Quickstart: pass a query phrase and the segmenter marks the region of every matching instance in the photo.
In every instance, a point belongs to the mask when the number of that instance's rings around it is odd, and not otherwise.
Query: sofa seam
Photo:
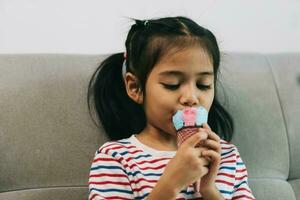
[[[48,189],[66,188],[88,188],[88,186],[86,185],[79,185],[75,186],[69,185],[71,186],[55,186],[43,187],[39,187],[25,188],[15,189],[3,191],[0,191],[0,195],[1,193],[16,192],[20,191],[33,190]]]
[[[268,64],[269,68],[271,72],[272,78],[275,88],[276,93],[279,103],[281,111],[284,124],[284,129],[285,127],[287,141],[288,145],[288,149],[289,153],[288,158],[289,159],[288,164],[289,164],[288,169],[289,169],[288,174],[287,180],[289,180],[291,168],[291,152],[290,139],[289,137],[287,124],[286,119],[285,113],[283,108],[282,101],[280,97],[278,85],[276,81],[274,73],[273,68],[268,55],[265,55],[266,60]]]

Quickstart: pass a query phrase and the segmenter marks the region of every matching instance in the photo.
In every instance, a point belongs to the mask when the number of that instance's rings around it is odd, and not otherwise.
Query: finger
[[[211,163],[210,162],[207,158],[203,157],[200,157],[200,161],[202,166],[207,166]]]
[[[199,129],[198,127],[198,132],[200,132],[202,136],[201,140],[206,140],[208,137],[209,132],[205,129],[200,127]]]
[[[197,155],[198,153],[201,163],[202,161],[204,165],[209,165],[211,162],[211,158],[207,156],[203,156],[202,153],[204,151],[210,150],[206,147],[201,146],[198,148],[195,149],[198,151]]]
[[[210,169],[216,172],[218,171],[221,160],[221,155],[219,153],[212,150],[206,150],[202,152],[203,157],[204,156],[207,156],[211,158],[212,160],[211,167]]]
[[[219,143],[221,142],[221,140],[219,136],[215,133],[213,131],[209,131],[208,138],[216,141]]]
[[[186,140],[182,145],[186,146],[190,146],[194,147],[198,145],[197,144],[208,137],[208,134],[207,133],[202,131],[198,131],[198,132],[194,134],[187,139]]]
[[[203,126],[203,128],[207,129],[211,131],[212,131],[210,127],[207,123],[204,123]]]
[[[221,144],[218,142],[214,140],[208,139],[204,141],[201,142],[203,142],[202,144],[207,147],[214,150],[215,151],[219,153],[221,153]]]
[[[203,142],[207,139],[209,134],[207,130],[202,128],[199,128],[198,131],[199,131],[201,135],[201,139],[197,145],[194,147],[198,147],[202,146]]]
[[[208,167],[202,167],[202,177],[206,175],[206,173],[207,175],[209,171]]]

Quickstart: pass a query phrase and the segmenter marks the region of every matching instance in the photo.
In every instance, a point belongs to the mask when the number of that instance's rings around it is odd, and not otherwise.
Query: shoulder
[[[221,139],[221,160],[228,159],[232,160],[236,160],[237,161],[240,156],[237,146],[232,143]]]
[[[116,154],[121,153],[128,150],[136,148],[130,141],[128,138],[124,139],[111,141],[109,141],[105,143],[97,149],[96,154],[105,154],[110,155],[114,157],[115,157]]]
[[[123,152],[128,152],[131,148],[135,148],[136,147],[132,145],[128,139],[121,139],[123,140],[109,141],[105,143],[97,149],[94,156],[93,163],[95,166],[96,164],[103,165],[108,165],[112,166],[117,165],[122,165],[122,160],[123,162],[124,158],[122,155]]]
[[[221,140],[221,153],[225,153],[229,154],[230,153],[234,153],[238,152],[238,150],[236,146],[230,142],[226,141],[222,139]]]
[[[237,146],[231,143],[224,140],[221,140],[221,163],[226,163],[231,162],[233,164],[240,166],[240,167],[245,165],[242,159],[239,151]]]

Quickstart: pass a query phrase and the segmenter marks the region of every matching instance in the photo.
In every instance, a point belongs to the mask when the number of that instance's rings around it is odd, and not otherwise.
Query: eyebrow
[[[176,76],[183,76],[184,74],[183,72],[179,71],[166,71],[159,73],[159,76],[173,76],[171,75]],[[197,73],[197,75],[203,76],[205,75],[212,76],[214,75],[213,71],[205,71]]]

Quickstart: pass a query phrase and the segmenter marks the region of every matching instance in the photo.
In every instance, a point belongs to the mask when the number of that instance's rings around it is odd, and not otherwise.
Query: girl
[[[135,19],[135,24],[131,27],[126,40],[126,52],[112,55],[103,62],[93,75],[89,85],[88,99],[90,112],[93,105],[98,116],[111,141],[104,144],[97,150],[90,170],[89,187],[89,200],[116,199],[139,199],[158,200],[181,199],[254,199],[247,180],[247,171],[236,147],[227,141],[231,140],[233,132],[233,121],[230,115],[219,102],[216,96],[217,91],[216,84],[218,75],[220,59],[220,52],[214,35],[208,30],[200,26],[190,19],[185,17],[169,17],[143,21]],[[208,122],[178,148],[176,144],[176,131],[172,122],[172,116],[178,110],[186,108],[203,106],[209,113]],[[193,183],[201,178],[201,184],[198,193],[194,191]],[[196,145],[201,141],[201,146]]]

